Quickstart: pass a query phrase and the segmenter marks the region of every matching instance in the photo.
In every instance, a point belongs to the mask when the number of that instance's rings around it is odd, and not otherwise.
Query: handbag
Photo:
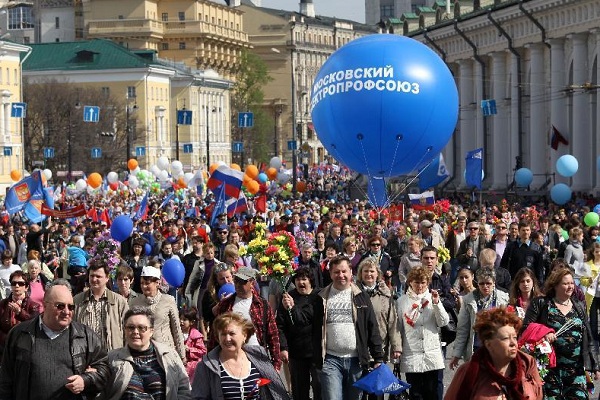
[[[458,319],[457,313],[455,308],[445,308],[449,316],[449,321],[447,325],[443,326],[440,330],[440,334],[441,342],[445,342],[447,346],[451,343],[456,339],[456,335]]]

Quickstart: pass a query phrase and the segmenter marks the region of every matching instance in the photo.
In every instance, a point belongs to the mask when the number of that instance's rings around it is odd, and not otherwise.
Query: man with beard
[[[314,400],[321,400],[321,390],[317,370],[312,361],[312,342],[311,337],[313,313],[313,304],[317,295],[317,291],[313,291],[314,281],[311,270],[305,266],[296,270],[293,279],[296,287],[288,293],[284,293],[277,314],[277,323],[279,332],[281,351],[281,358],[283,362],[289,362],[293,399],[310,399],[309,392],[312,385]]]

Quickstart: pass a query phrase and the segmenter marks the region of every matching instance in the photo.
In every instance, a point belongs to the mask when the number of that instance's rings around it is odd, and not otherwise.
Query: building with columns
[[[444,151],[446,163],[454,175],[451,187],[464,187],[465,153],[479,147],[484,147],[484,187],[491,190],[504,189],[512,182],[515,169],[522,164],[534,173],[533,190],[545,190],[559,182],[567,183],[574,191],[600,190],[600,175],[597,165],[600,149],[599,59],[600,53],[600,3],[594,0],[537,0],[519,1],[497,0],[461,1],[453,2],[451,14],[446,13],[445,2],[436,2],[431,9],[418,10],[416,15],[403,15],[396,33],[401,32],[429,46],[443,58],[456,78],[460,99],[460,115],[455,134]],[[563,154],[572,154],[579,161],[579,171],[571,178],[564,178],[556,174],[555,162]],[[480,101],[494,98],[497,106],[497,115],[484,116]],[[553,128],[568,140],[568,145],[559,144],[557,151],[550,148]]]
[[[253,52],[261,57],[267,65],[272,81],[264,87],[264,105],[273,115],[273,154],[281,157],[291,165],[292,152],[288,150],[287,143],[295,136],[300,156],[298,163],[309,164],[325,161],[327,155],[313,128],[310,112],[310,91],[314,78],[325,61],[335,50],[354,39],[377,32],[377,28],[354,22],[316,15],[316,11],[312,0],[302,0],[299,4],[299,12],[295,12],[258,7],[249,1],[243,1],[239,8],[244,14],[244,23]]]

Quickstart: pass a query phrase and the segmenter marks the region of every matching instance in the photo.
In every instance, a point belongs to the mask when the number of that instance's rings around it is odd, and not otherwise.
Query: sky
[[[364,23],[365,19],[365,0],[313,0],[316,14],[331,17],[335,17],[343,19],[347,19],[359,22]],[[262,6],[268,8],[281,9],[295,11],[299,11],[300,0],[262,0]]]

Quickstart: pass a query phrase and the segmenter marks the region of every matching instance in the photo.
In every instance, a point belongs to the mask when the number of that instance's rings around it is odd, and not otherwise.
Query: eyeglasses
[[[215,273],[217,273],[225,271],[229,269],[229,265],[228,265],[225,263],[220,263],[214,267]]]
[[[501,230],[506,229],[508,228],[505,226],[498,226],[497,229]]]
[[[477,227],[469,227],[469,230],[479,230],[479,228]]]
[[[11,286],[22,287],[26,286],[27,284],[26,282],[22,281],[14,281],[10,282]]]
[[[478,286],[491,286],[495,283],[491,282],[480,282],[479,281]]]
[[[64,311],[66,308],[70,311],[74,311],[75,307],[75,305],[73,304],[68,304],[60,302],[56,302],[58,303],[54,303],[53,305],[56,309],[60,311]]]
[[[381,246],[381,243],[372,243],[369,245],[374,246],[378,247]]]
[[[137,330],[140,333],[144,333],[148,331],[151,327],[140,325],[126,325],[125,328],[128,333],[133,333]]]
[[[229,232],[227,231],[222,231],[218,232],[218,234],[226,234]]]

